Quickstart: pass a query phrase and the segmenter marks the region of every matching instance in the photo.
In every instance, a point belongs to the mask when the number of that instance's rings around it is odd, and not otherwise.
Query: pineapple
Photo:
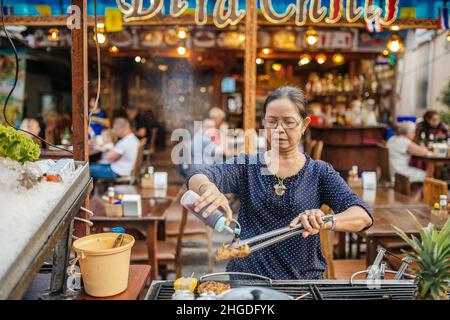
[[[404,251],[409,259],[411,259],[419,267],[413,271],[417,276],[415,280],[417,287],[414,298],[418,300],[444,300],[448,299],[448,295],[450,276],[450,220],[449,218],[440,231],[431,223],[426,227],[422,226],[411,212],[409,212],[412,217],[420,228],[420,240],[413,236],[410,238],[399,228],[394,226],[399,236],[410,245],[415,252],[411,253]]]

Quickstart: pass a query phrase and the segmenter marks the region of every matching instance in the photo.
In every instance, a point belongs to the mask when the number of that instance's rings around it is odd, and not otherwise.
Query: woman
[[[408,177],[411,182],[423,182],[426,176],[426,172],[425,171],[409,165],[410,161],[411,155],[423,156],[428,154],[427,148],[420,146],[412,141],[416,131],[415,123],[408,121],[403,121],[398,126],[398,134],[390,138],[387,143],[387,146],[389,150],[389,159],[391,168],[391,172],[393,176],[398,173]]]
[[[423,121],[418,124],[417,127],[414,140],[419,143],[424,143],[424,145],[428,146],[429,142],[433,142],[437,140],[447,140],[450,136],[447,126],[441,121],[438,112],[433,110],[429,110],[425,112],[423,117]]]
[[[227,214],[227,218],[231,220],[232,213],[224,193],[236,193],[242,201],[238,218],[242,228],[241,238],[245,239],[288,225],[292,227],[300,223],[306,228],[301,237],[295,237],[255,252],[244,258],[231,260],[227,267],[228,271],[250,272],[276,279],[321,279],[327,264],[321,252],[319,232],[322,228],[345,232],[357,232],[369,227],[373,223],[368,206],[353,193],[345,182],[330,165],[322,161],[314,161],[306,154],[299,151],[298,145],[310,121],[306,113],[306,104],[304,93],[299,89],[292,87],[281,87],[273,92],[265,101],[263,111],[263,121],[271,150],[255,156],[243,155],[230,159],[225,163],[203,168],[195,172],[188,181],[188,187],[202,196],[196,206],[197,212],[206,205],[211,204],[205,211],[206,216],[220,206]],[[324,204],[329,205],[337,215],[335,220],[324,224],[321,219],[324,214],[319,208]]]

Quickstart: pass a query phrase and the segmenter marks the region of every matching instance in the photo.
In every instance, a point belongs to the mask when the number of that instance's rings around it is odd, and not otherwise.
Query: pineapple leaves
[[[449,288],[450,272],[450,221],[448,218],[441,230],[431,223],[426,226],[422,226],[415,216],[408,210],[408,212],[419,228],[420,239],[414,236],[409,237],[404,231],[395,226],[393,226],[400,237],[412,248],[414,252],[403,251],[410,260],[415,263],[417,268],[412,271],[417,275],[416,280],[418,288],[415,297],[417,299],[448,299],[447,293]]]

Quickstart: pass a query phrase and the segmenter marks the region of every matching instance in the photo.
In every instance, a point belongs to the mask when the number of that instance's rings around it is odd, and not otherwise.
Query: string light
[[[385,56],[389,55],[389,51],[386,49],[382,51],[382,54]]]
[[[178,31],[178,37],[179,39],[183,39],[187,38],[187,30],[184,28],[180,28]]]
[[[312,58],[309,54],[302,54],[300,57],[299,62],[298,60],[298,65],[301,66],[305,65],[311,62]]]
[[[327,58],[325,54],[320,54],[316,55],[315,59],[318,64],[324,64],[326,62]]]
[[[60,38],[60,33],[59,29],[55,28],[50,28],[52,29],[49,29],[48,39],[51,41],[58,41]]]
[[[262,51],[263,54],[266,55],[270,54],[272,51],[270,48],[263,48]]]
[[[272,63],[272,69],[277,72],[278,70],[279,72],[282,68],[282,65],[278,63],[274,63],[273,65]]]
[[[136,63],[140,63],[141,61],[141,57],[140,56],[136,56],[134,60],[135,60]]]
[[[393,31],[399,31],[399,29],[400,29],[398,25],[394,25],[393,27],[392,25],[390,29]]]
[[[316,30],[312,28],[309,28],[306,33],[306,41],[308,45],[313,46],[317,44],[319,40],[319,38],[318,34]]]
[[[119,52],[119,48],[116,46],[112,46],[107,50],[111,53],[115,53]]]
[[[264,63],[264,60],[261,58],[256,58],[256,64],[260,65]]]
[[[337,53],[333,55],[332,58],[333,63],[338,65],[344,63],[345,59],[343,55],[341,53]]]
[[[185,55],[186,53],[186,48],[182,46],[179,46],[177,49],[177,53],[181,56]]]
[[[163,72],[167,71],[168,70],[168,66],[163,64],[159,65],[158,64],[158,69]]]

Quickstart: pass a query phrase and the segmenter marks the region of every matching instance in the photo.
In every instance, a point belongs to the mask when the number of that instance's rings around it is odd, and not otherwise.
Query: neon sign
[[[362,18],[368,23],[378,20],[383,25],[390,25],[396,20],[399,9],[399,0],[386,0],[384,9],[374,4],[374,0],[365,0],[364,6],[358,6],[356,0],[330,0],[329,7],[322,5],[322,0],[298,0],[294,3],[288,4],[284,12],[276,12],[272,4],[272,0],[260,0],[260,7],[262,15],[270,22],[276,24],[284,23],[295,16],[295,24],[299,26],[305,25],[308,20],[314,23],[319,23],[324,21],[329,24],[337,23],[343,19],[352,24]],[[116,0],[117,5],[123,16],[124,22],[146,20],[150,19],[162,11],[164,0],[156,0],[150,1],[148,8],[144,8],[144,0]],[[219,28],[224,28],[228,26],[238,24],[245,16],[245,11],[238,8],[238,0],[216,0],[214,5],[213,16],[212,14],[214,24]],[[198,25],[203,25],[207,23],[207,8],[208,0],[196,0],[195,15],[195,23]],[[175,17],[179,17],[188,10],[188,0],[170,0],[170,16]]]

